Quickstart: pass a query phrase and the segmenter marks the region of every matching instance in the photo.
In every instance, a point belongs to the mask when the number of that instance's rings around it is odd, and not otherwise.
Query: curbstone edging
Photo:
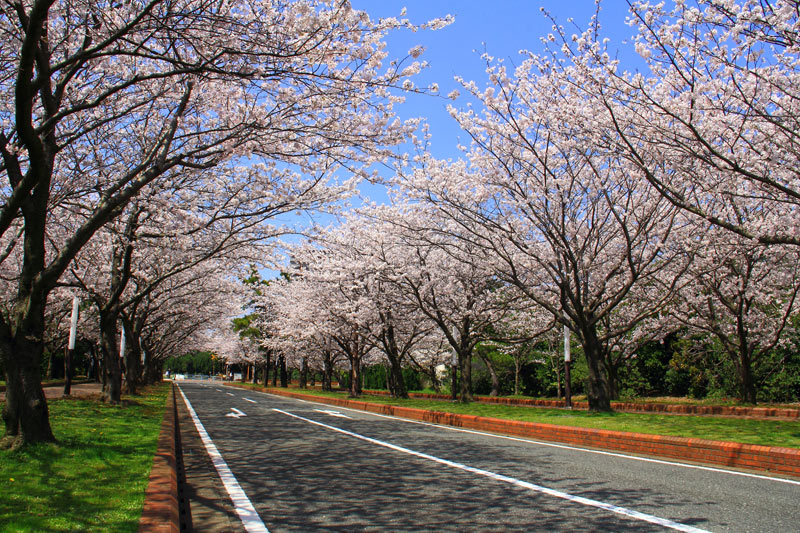
[[[709,416],[729,416],[763,418],[800,418],[800,409],[788,408],[731,406],[697,405],[621,402],[611,402],[611,406],[615,411],[694,415]],[[477,396],[473,398],[476,402],[487,403],[539,407],[564,408],[566,403],[562,400],[525,399],[483,396]],[[449,400],[450,396],[437,394],[421,393],[409,393],[409,398]],[[389,392],[382,390],[365,390],[364,393],[377,395],[388,396]],[[574,408],[583,409],[588,409],[588,402],[577,401],[572,403]]]
[[[671,436],[653,435],[588,428],[553,425],[425,410],[413,408],[370,403],[354,400],[314,396],[273,389],[256,388],[261,391],[283,396],[316,401],[322,403],[438,424],[558,442],[586,447],[599,448],[729,467],[764,471],[800,478],[800,449],[756,445]]]
[[[145,494],[145,500],[138,531],[141,533],[162,532],[176,533],[180,531],[180,517],[178,495],[177,457],[176,442],[177,409],[174,384],[172,384],[171,392],[168,396],[165,412],[158,440],[158,447],[154,459],[148,485]]]

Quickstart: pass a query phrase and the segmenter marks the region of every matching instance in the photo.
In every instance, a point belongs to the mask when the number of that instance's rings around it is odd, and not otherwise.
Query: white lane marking
[[[472,434],[517,442],[529,443],[542,446],[594,454],[616,457],[637,461],[653,463],[685,468],[733,475],[800,486],[800,481],[784,478],[775,477],[713,467],[670,461],[606,451],[590,449],[567,445],[490,433],[414,420],[344,407],[336,406],[340,409],[372,416],[408,423],[438,428],[450,431]],[[306,403],[313,403],[317,405],[329,405],[319,402],[312,402],[275,395],[270,395],[285,399],[292,399]]]
[[[380,446],[447,466],[507,483],[536,492],[588,506],[605,510],[618,514],[679,531],[697,533],[706,533],[706,531],[689,525],[654,516],[604,502],[570,494],[531,483],[507,476],[444,459],[372,438],[296,415],[273,407],[273,411],[334,431]]]
[[[222,390],[217,388],[216,390],[215,388],[216,391],[221,392],[225,392]]]
[[[238,418],[247,416],[245,413],[235,408],[231,407],[232,413],[228,413],[224,416],[229,417]]]
[[[179,391],[184,400],[188,410],[209,455],[231,499],[237,514],[248,532],[257,533],[269,533],[267,528],[221,455],[199,419],[187,397],[179,386]]]
[[[243,398],[244,400],[252,403],[257,403],[257,402],[251,399],[244,397]]]
[[[353,419],[350,417],[345,415],[334,410],[328,410],[314,409],[315,411],[329,415],[335,417],[349,419]]]
[[[236,396],[232,393],[228,392],[225,393],[231,396]]]

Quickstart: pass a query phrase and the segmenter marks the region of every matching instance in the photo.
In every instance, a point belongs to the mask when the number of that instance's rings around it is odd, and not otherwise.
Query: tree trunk
[[[286,357],[283,355],[279,356],[280,368],[280,379],[282,388],[288,388],[288,376],[286,362]]]
[[[499,392],[500,384],[498,376],[493,364],[489,357],[482,352],[484,351],[478,348],[478,354],[481,359],[489,371],[492,385],[492,388],[490,393],[490,397],[495,397],[499,396]]]
[[[740,400],[746,403],[753,404],[757,404],[757,393],[753,376],[751,359],[751,354],[746,342],[739,346],[739,364],[737,366],[739,376]]]
[[[460,396],[459,400],[464,403],[471,402],[473,401],[472,383],[472,369],[471,350],[466,353],[459,353],[460,373]]]
[[[308,360],[307,356],[302,358],[302,363],[299,380],[299,389],[303,389],[307,388],[308,368]]]
[[[6,322],[0,322],[0,353],[6,377],[6,400],[1,413],[5,424],[5,435],[2,442],[4,447],[18,447],[30,443],[55,441],[49,421],[49,413],[46,400],[41,383],[41,363],[43,355],[44,321],[44,308],[46,304],[46,295],[39,299],[29,296],[17,300],[12,319],[15,323],[13,329]]]
[[[402,372],[402,367],[398,357],[389,357],[390,368],[389,369],[388,379],[391,396],[394,398],[401,398],[408,399],[408,392]]]
[[[266,386],[268,385],[268,380],[269,364],[270,363],[266,362],[261,364],[261,371],[262,381],[265,387]]]
[[[120,402],[121,398],[121,378],[122,376],[118,349],[116,321],[117,313],[101,313],[100,321],[101,337],[101,349],[103,358],[102,379],[103,386],[102,391],[102,398],[104,402],[115,404]]]
[[[130,334],[129,339],[131,340],[126,345],[126,350],[124,355],[125,381],[124,392],[132,395],[137,394],[142,380],[142,374],[141,351],[138,338],[132,334],[132,330],[126,329]]]
[[[590,411],[603,412],[609,412],[612,410],[610,404],[610,392],[602,355],[602,347],[593,328],[588,328],[582,331],[580,336],[582,345],[587,362],[588,369],[587,388],[587,397]]]
[[[279,357],[275,359],[274,367],[272,381],[272,386],[275,387],[277,386],[277,382],[279,371]]]
[[[514,391],[515,396],[518,396],[520,394],[519,389],[520,378],[521,368],[521,361],[519,357],[514,357],[515,374]]]
[[[58,370],[56,360],[56,355],[54,351],[50,351],[48,358],[48,364],[47,379],[54,380],[58,378]]]
[[[349,397],[359,397],[362,395],[361,374],[361,357],[355,355],[350,357],[350,384]]]
[[[322,391],[332,391],[332,381],[333,365],[331,359],[331,355],[330,351],[325,351],[323,354],[323,362],[322,385]]]

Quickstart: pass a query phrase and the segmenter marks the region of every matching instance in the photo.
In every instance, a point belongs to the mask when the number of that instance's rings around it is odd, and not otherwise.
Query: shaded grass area
[[[437,411],[538,423],[673,436],[781,447],[800,448],[800,421],[752,419],[724,417],[615,412],[611,413],[591,413],[587,411],[477,403],[463,404],[440,400],[413,399],[399,400],[388,397],[365,395],[356,400],[361,401]],[[328,397],[347,398],[347,393],[326,391],[291,389],[291,392]]]
[[[0,531],[18,532],[63,531],[84,531],[133,532],[137,531],[148,481],[170,384],[164,383],[143,390],[141,395],[124,397],[121,405],[108,405],[94,399],[61,399],[49,401],[50,421],[58,443],[32,445],[16,451],[0,450]]]

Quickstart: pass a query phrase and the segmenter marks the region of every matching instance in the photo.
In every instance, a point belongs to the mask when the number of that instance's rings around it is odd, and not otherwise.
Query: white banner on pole
[[[72,309],[70,332],[68,345],[68,349],[72,352],[75,348],[76,336],[78,319],[79,307],[79,300],[78,296],[73,296]]]
[[[125,350],[125,328],[123,324],[120,336],[120,349],[119,354],[120,358],[124,358]]]

